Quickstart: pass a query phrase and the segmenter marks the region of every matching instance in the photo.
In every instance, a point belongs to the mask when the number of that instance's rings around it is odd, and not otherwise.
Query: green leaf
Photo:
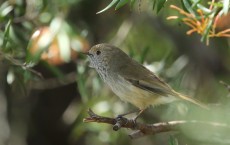
[[[178,141],[175,137],[171,136],[170,136],[169,140],[169,144],[172,145],[179,145]]]
[[[144,61],[146,58],[146,57],[148,54],[150,47],[145,47],[142,51],[140,61],[142,63],[144,63]]]
[[[214,6],[219,7],[223,7],[223,2],[219,1],[214,3],[213,4]],[[212,3],[213,2],[208,2],[209,5],[211,5]]]
[[[27,63],[31,63],[31,62],[36,64],[37,63],[39,62],[41,57],[42,53],[48,49],[50,45],[48,45],[48,46],[41,49],[38,49],[36,53],[32,55],[33,54],[30,54],[29,50],[27,50],[26,57],[26,61]]]
[[[167,0],[154,0],[157,1],[156,4],[156,12],[159,13],[159,12],[163,7],[166,1]]]
[[[3,41],[3,43],[2,46],[4,52],[6,49],[7,42],[9,41],[9,37],[11,22],[11,21],[10,19],[6,25],[6,28],[4,32]]]
[[[156,1],[158,0],[153,0],[153,4],[152,9],[154,10],[156,6]]]
[[[64,31],[60,31],[57,36],[58,43],[60,48],[59,47],[60,51],[60,55],[63,61],[64,60],[65,62],[69,62],[71,58],[71,54],[70,41],[68,36],[66,32]]]
[[[185,9],[191,14],[195,15],[196,17],[196,14],[193,10],[190,4],[189,0],[182,0],[182,3]]]
[[[86,86],[86,79],[85,75],[86,71],[85,73],[85,68],[82,64],[78,64],[77,67],[77,71],[78,81],[77,79],[78,84],[78,88],[81,95],[82,99],[83,102],[87,102],[89,98],[88,99],[88,95],[89,97],[88,92],[85,86]]]
[[[223,0],[223,11],[225,15],[228,13],[229,5],[230,1],[229,3],[229,0]]]
[[[196,5],[201,3],[201,0],[191,0],[192,3],[192,7],[195,7]]]
[[[197,4],[197,7],[207,14],[213,12],[211,10],[200,4]]]
[[[115,9],[116,10],[120,8],[125,5],[125,4],[129,2],[129,0],[120,0],[116,6]]]
[[[208,39],[208,35],[210,30],[213,23],[213,19],[211,19],[208,23],[208,24],[202,37],[201,39],[202,43],[203,41]]]
[[[135,53],[134,49],[131,47],[130,48],[132,49],[129,49],[129,56],[133,58]]]
[[[3,17],[7,16],[13,9],[13,6],[9,6],[0,11],[0,16]]]
[[[99,14],[107,10],[116,4],[119,0],[113,0],[107,7],[100,11],[95,14]]]

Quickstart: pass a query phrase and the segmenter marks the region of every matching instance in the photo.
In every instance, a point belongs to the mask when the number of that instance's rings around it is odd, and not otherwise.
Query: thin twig
[[[41,90],[52,89],[60,87],[71,84],[77,81],[76,78],[76,72],[71,72],[69,73],[64,75],[63,77],[59,78],[53,78],[38,80],[33,80],[29,81],[28,85],[32,88],[31,89]]]
[[[219,82],[226,87],[229,92],[230,92],[230,85],[222,81]]]
[[[32,70],[32,65],[28,63],[22,63],[21,61],[14,58],[10,55],[8,54],[6,54],[0,51],[0,56],[2,56],[2,59],[5,59],[9,61],[12,65],[18,66],[25,70],[27,70],[34,74],[43,79],[43,77],[41,73],[33,69]]]

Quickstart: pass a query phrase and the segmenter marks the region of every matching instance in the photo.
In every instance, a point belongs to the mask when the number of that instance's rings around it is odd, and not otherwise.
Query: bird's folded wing
[[[172,88],[163,81],[152,72],[132,59],[128,64],[123,65],[119,67],[119,72],[116,72],[127,81],[139,88],[150,92],[151,93],[157,94],[165,96],[172,95],[174,95]],[[135,69],[136,68],[138,69]]]
[[[170,88],[167,88],[169,87],[162,85],[164,84],[158,84],[162,82],[158,82],[150,83],[152,82],[151,80],[149,84],[149,82],[142,80],[133,79],[129,78],[125,78],[125,80],[129,82],[133,85],[139,88],[154,94],[156,94],[164,96],[169,96],[167,95],[171,94]]]

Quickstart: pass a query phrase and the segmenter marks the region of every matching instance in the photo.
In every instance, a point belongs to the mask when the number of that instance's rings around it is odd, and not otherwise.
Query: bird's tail
[[[173,92],[180,98],[184,100],[188,101],[201,107],[208,110],[211,109],[209,107],[195,99],[184,95],[175,91]]]

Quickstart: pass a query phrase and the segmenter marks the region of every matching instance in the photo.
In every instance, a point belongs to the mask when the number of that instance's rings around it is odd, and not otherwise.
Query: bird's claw
[[[129,120],[121,115],[119,115],[115,118],[116,122],[113,127],[114,132],[115,131],[119,130],[122,126],[127,124],[128,121]]]

